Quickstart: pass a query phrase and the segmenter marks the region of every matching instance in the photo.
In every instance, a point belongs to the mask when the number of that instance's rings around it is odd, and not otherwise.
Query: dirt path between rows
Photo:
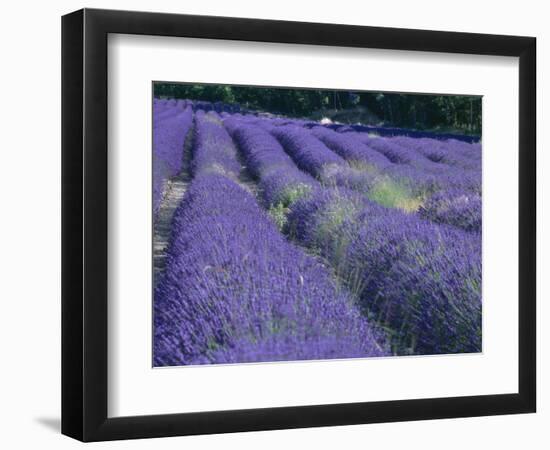
[[[170,239],[172,222],[175,211],[181,202],[185,194],[192,179],[190,167],[192,158],[192,152],[194,129],[193,127],[186,138],[184,152],[184,156],[181,173],[169,180],[165,189],[165,194],[160,206],[157,218],[154,224],[153,243],[153,272],[155,285],[164,269],[166,264],[166,250],[169,244]],[[238,158],[241,165],[241,170],[239,174],[237,182],[245,189],[251,193],[254,197],[258,198],[258,190],[257,183],[246,166],[244,159],[238,150],[237,152]]]

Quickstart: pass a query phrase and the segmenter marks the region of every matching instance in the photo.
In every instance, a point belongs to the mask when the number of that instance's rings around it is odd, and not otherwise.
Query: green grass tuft
[[[268,209],[268,213],[271,218],[275,223],[280,231],[283,231],[288,221],[287,216],[289,212],[289,208],[285,207],[283,203],[278,203],[277,205],[273,205]]]
[[[422,204],[423,200],[421,197],[415,196],[404,186],[388,178],[383,178],[374,185],[369,191],[368,196],[370,199],[386,207],[398,208],[408,212],[415,212]]]
[[[298,200],[308,195],[311,191],[311,186],[301,183],[297,183],[299,184],[290,185],[284,189],[281,195],[280,201],[284,206],[289,206]]]

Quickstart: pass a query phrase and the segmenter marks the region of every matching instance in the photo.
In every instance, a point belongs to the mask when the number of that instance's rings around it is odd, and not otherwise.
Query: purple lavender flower
[[[272,133],[280,142],[293,159],[299,168],[318,177],[322,177],[325,170],[329,165],[342,166],[347,165],[344,159],[334,153],[321,142],[310,134],[308,130],[292,125],[284,125],[279,127],[273,128]]]
[[[352,162],[364,163],[373,167],[378,170],[382,170],[393,164],[388,158],[379,152],[373,150],[361,142],[356,135],[350,133],[342,134],[321,126],[312,128],[312,133],[328,147],[347,161]]]
[[[220,173],[230,177],[237,178],[241,170],[241,166],[237,159],[237,151],[231,138],[224,127],[220,117],[214,112],[205,113],[202,111],[197,111],[196,116],[195,141],[195,151],[191,167],[194,175],[200,172],[209,172]]]
[[[332,151],[322,142],[313,135],[308,129],[286,124],[270,129],[271,133],[276,137],[299,168],[318,178],[323,184],[331,186],[338,186],[355,189],[365,193],[373,183],[373,175],[367,171],[353,169],[343,158]]]
[[[382,356],[388,354],[383,334],[373,329],[357,309],[349,295],[336,284],[327,268],[318,260],[286,241],[265,211],[260,208],[253,196],[236,182],[239,168],[236,150],[217,115],[198,111],[192,163],[194,178],[183,200],[174,215],[165,271],[156,287],[154,309],[154,366],[235,362]],[[261,157],[256,167],[262,167]]]
[[[259,187],[265,203],[269,207],[280,204],[285,208],[300,197],[307,194],[319,184],[310,176],[299,170],[280,144],[273,136],[262,128],[248,121],[232,118],[225,120],[225,124],[243,154],[247,167],[259,181]]]
[[[328,270],[318,261],[287,242],[250,194],[227,177],[209,171],[197,175],[175,214],[166,270],[155,291],[154,316],[154,366],[234,362],[380,356],[387,354],[383,341],[353,305],[349,296],[332,281]]]
[[[433,354],[481,351],[481,144],[424,135],[406,133],[402,130],[380,129],[383,137],[373,138],[356,126],[321,127],[311,121],[278,117],[238,110],[222,103],[155,100],[153,105],[155,133],[182,116],[174,110],[196,110],[191,184],[174,217],[165,271],[156,286],[154,304],[154,362],[155,366],[361,357],[388,355],[387,337],[393,354]],[[384,206],[392,195],[416,201],[413,214]],[[174,167],[172,151],[169,157],[155,158],[155,183]],[[247,169],[253,176],[267,213],[240,181]],[[272,219],[273,207],[284,215],[283,236]]]
[[[424,205],[420,208],[419,213],[422,217],[437,223],[443,223],[453,225],[461,228],[467,231],[472,231],[481,232],[482,214],[482,202],[479,194],[458,189],[449,189],[440,191],[431,196]]]
[[[451,227],[440,226],[421,219],[417,216],[381,206],[343,191],[323,190],[295,203],[288,218],[289,228],[294,238],[321,254],[335,269],[339,277],[345,280],[350,290],[360,298],[367,314],[393,331],[393,350],[398,354],[430,354],[481,351],[481,248],[479,236]]]
[[[390,141],[402,147],[413,149],[434,162],[446,164],[468,170],[480,170],[481,166],[481,149],[479,144],[467,144],[457,141],[443,141],[434,139],[424,138],[395,137]]]
[[[153,211],[154,217],[156,217],[164,192],[165,186],[168,180],[176,175],[181,171],[183,160],[183,156],[185,140],[192,127],[193,119],[192,109],[188,108],[175,114],[170,111],[170,115],[158,120],[153,128]],[[168,108],[171,110],[177,108]]]

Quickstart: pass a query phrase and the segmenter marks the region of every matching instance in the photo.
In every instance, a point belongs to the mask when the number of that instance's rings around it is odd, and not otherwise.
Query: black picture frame
[[[84,9],[62,17],[62,433],[83,441],[91,441],[341,425],[535,412],[536,402],[536,38],[528,37],[447,32],[234,18]],[[256,409],[107,418],[108,385],[107,372],[107,279],[108,255],[107,198],[107,37],[109,33],[183,37],[438,52],[519,57],[519,292],[519,393],[491,395]]]

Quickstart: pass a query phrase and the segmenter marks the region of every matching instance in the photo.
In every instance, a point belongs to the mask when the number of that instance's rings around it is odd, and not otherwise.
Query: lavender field
[[[153,366],[164,366],[465,353],[480,352],[482,343],[481,254],[481,143],[464,136],[387,127],[342,124],[250,111],[233,104],[154,98],[153,105],[153,202],[155,262]]]

